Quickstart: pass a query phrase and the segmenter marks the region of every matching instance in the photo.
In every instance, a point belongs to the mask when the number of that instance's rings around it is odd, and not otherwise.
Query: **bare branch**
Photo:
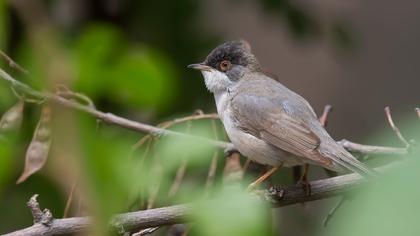
[[[326,105],[324,108],[324,110],[321,116],[320,118],[319,116],[319,120],[323,127],[326,127],[327,126],[328,118],[329,113],[332,111],[332,106],[330,105]]]
[[[309,196],[299,184],[280,188],[275,188],[268,190],[259,190],[255,192],[258,195],[270,199],[274,207],[280,207],[293,204],[318,200],[343,194],[360,187],[367,181],[357,174],[348,174],[344,175],[310,182],[311,188],[311,193]],[[177,223],[186,222],[189,218],[193,206],[189,204],[185,204],[127,213],[116,215],[110,222],[111,227],[119,229],[122,228],[127,231],[140,228],[151,228],[164,225],[169,225]],[[30,227],[7,234],[9,236],[14,235],[40,235],[69,234],[76,233],[88,230],[92,223],[90,217],[74,217],[63,219],[55,219],[47,226],[40,224],[36,224]],[[391,166],[391,165],[379,168],[382,170]]]
[[[347,150],[351,152],[356,152],[361,154],[378,155],[407,155],[409,151],[405,148],[390,147],[376,146],[366,145],[355,143],[345,139],[341,140],[337,142],[344,147]]]
[[[339,201],[335,206],[335,207],[331,209],[331,210],[326,217],[323,222],[323,226],[325,227],[327,226],[329,222],[335,214],[341,207],[343,204],[344,203],[346,202],[347,198],[344,196],[342,196],[342,199],[341,197]]]
[[[63,215],[63,218],[66,218],[68,216],[70,209],[71,206],[73,201],[74,195],[78,181],[77,179],[76,179],[73,184],[69,193],[66,203]]]
[[[0,51],[0,56],[4,58],[8,63],[8,65],[12,68],[17,70],[26,75],[29,75],[29,71],[25,69],[18,64],[4,52],[1,49]]]

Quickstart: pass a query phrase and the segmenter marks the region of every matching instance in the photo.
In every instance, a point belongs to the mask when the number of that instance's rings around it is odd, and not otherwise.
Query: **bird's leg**
[[[307,196],[309,196],[311,193],[311,187],[308,181],[307,177],[309,168],[309,164],[304,164],[303,172],[298,182],[298,184],[301,184]]]
[[[260,184],[265,180],[268,178],[282,166],[282,163],[281,165],[272,167],[271,169],[267,171],[261,176],[247,187],[248,192],[249,191],[253,190]]]

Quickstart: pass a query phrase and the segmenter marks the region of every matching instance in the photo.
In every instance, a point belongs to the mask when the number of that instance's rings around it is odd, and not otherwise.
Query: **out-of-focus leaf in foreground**
[[[193,217],[196,223],[193,227],[193,232],[197,232],[197,235],[209,236],[218,235],[236,235],[247,236],[270,235],[270,227],[271,223],[270,214],[271,211],[268,206],[258,199],[253,197],[249,194],[238,189],[233,189],[229,188],[224,191],[215,199],[208,201],[204,201],[195,205]]]
[[[420,190],[419,186],[420,174],[420,154],[414,146],[413,154],[409,156],[400,162],[396,163],[395,166],[381,174],[374,182],[360,192],[356,193],[353,200],[345,204],[343,208],[334,216],[328,229],[328,234],[321,235],[332,235],[351,236],[349,235],[368,236],[379,235],[384,236],[405,235],[409,236],[420,235],[420,225],[418,221],[420,218]],[[411,130],[420,127],[420,123],[417,119],[410,123]],[[420,132],[417,137],[406,136],[420,142]],[[388,137],[392,140],[398,140],[394,137]]]
[[[22,123],[24,103],[23,101],[19,101],[19,102],[10,108],[4,113],[0,119],[0,194],[2,185],[7,182],[13,172],[13,148],[16,143],[16,139],[18,135],[18,129]]]
[[[7,111],[4,113],[0,120],[0,134],[5,133],[12,131],[16,131],[20,126],[22,122],[23,116],[24,101],[20,101],[12,107]]]
[[[83,155],[81,161],[83,168],[83,175],[89,198],[84,200],[88,202],[90,214],[94,216],[97,221],[95,225],[95,232],[99,235],[103,235],[107,229],[106,225],[111,215],[116,213],[125,211],[128,204],[127,201],[130,191],[135,187],[137,182],[142,180],[136,176],[135,169],[138,166],[130,156],[132,141],[126,138],[119,133],[114,133],[107,129],[101,127],[97,132],[96,129],[96,123],[89,119],[80,119],[82,137],[79,139],[83,149]]]

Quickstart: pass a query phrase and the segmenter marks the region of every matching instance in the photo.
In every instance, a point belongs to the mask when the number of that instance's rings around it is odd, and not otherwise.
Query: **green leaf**
[[[239,189],[233,189],[223,192],[216,200],[204,201],[195,206],[193,216],[195,222],[198,222],[194,226],[198,232],[198,235],[210,236],[217,235],[238,235],[245,236],[266,235],[270,235],[270,215],[271,210],[261,201],[251,196],[249,193],[243,192]]]
[[[112,78],[109,92],[115,96],[114,98],[124,104],[137,107],[153,108],[159,110],[164,109],[170,105],[174,97],[177,90],[175,81],[176,75],[171,63],[162,55],[152,49],[145,47],[133,47],[120,58],[112,72]]]
[[[12,169],[13,159],[13,155],[12,148],[14,144],[14,143],[9,140],[4,136],[0,135],[0,192],[1,194],[2,187],[10,178],[12,173],[13,167]]]
[[[88,27],[82,35],[76,44],[76,51],[75,62],[78,75],[75,84],[76,90],[86,93],[94,98],[99,95],[107,91],[110,86],[111,79],[113,78],[108,75],[112,72],[115,65],[120,59],[121,55],[125,49],[126,42],[122,38],[119,32],[114,28],[110,26],[102,24],[95,24]]]
[[[400,235],[420,235],[420,224],[417,223],[420,216],[420,204],[417,203],[420,198],[420,188],[418,188],[418,184],[420,177],[419,167],[420,168],[419,150],[414,146],[412,154],[404,158],[396,156],[391,156],[390,159],[400,159],[392,168],[388,169],[382,173],[367,186],[360,191],[353,194],[353,200],[346,203],[334,216],[331,221],[327,234],[323,233],[321,235],[335,235],[348,236],[352,235],[365,236],[379,235],[383,236]],[[420,137],[419,121],[413,112],[406,117],[411,117],[411,122],[399,122],[401,131],[411,131],[414,136],[410,136],[410,132],[402,132],[408,138],[413,138],[418,141]],[[390,131],[391,134],[386,136],[393,143],[399,142],[394,133]]]
[[[7,33],[8,31],[7,24],[8,26],[8,18],[6,12],[6,1],[4,0],[0,0],[0,49],[4,50],[6,42],[8,37]]]
[[[83,34],[76,45],[77,53],[75,58],[78,74],[75,86],[78,91],[85,93],[94,99],[97,98],[105,98],[110,100],[114,103],[118,103],[138,109],[142,108],[146,108],[150,110],[161,111],[170,106],[177,90],[175,80],[177,76],[172,64],[166,56],[146,46],[137,46],[131,45],[128,41],[123,38],[121,33],[111,26],[95,24],[89,27]]]

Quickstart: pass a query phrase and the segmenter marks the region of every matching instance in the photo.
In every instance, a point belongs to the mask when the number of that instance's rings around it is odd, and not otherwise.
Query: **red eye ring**
[[[226,60],[225,60],[220,63],[220,67],[221,71],[227,71],[229,69],[231,65],[230,61]]]

